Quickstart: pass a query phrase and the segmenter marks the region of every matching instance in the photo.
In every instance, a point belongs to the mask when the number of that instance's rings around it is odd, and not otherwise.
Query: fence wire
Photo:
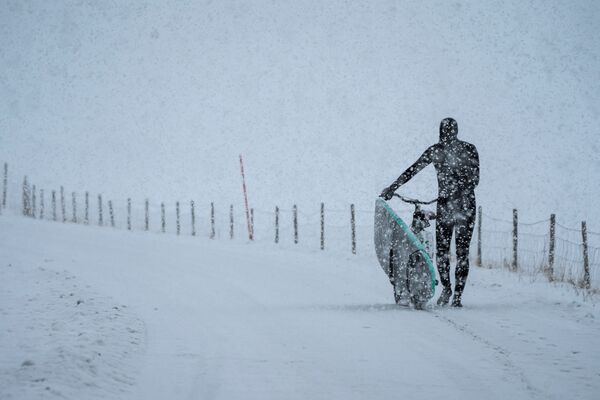
[[[25,213],[37,219],[54,220],[60,222],[99,225],[116,229],[196,236],[218,239],[249,240],[249,230],[245,207],[240,204],[195,203],[191,199],[166,203],[156,199],[130,198],[107,198],[97,193],[75,192],[65,188],[44,188],[34,185],[28,179],[25,191],[24,180],[13,178],[9,173],[7,181],[8,194],[3,213],[9,210],[19,214]],[[551,219],[517,223],[517,236],[514,235],[514,222],[481,212],[474,231],[470,257],[476,262],[478,246],[480,241],[482,267],[507,268],[534,275],[545,275],[551,279],[580,285],[584,284],[584,256],[582,230],[555,222],[554,261],[550,257],[551,240],[550,227]],[[324,250],[350,254],[354,240],[357,254],[374,254],[373,232],[374,210],[354,208],[354,236],[353,231],[350,205],[332,207],[324,206],[323,222],[320,203],[312,207],[295,207],[290,205],[277,209],[258,208],[249,210],[254,241],[274,242],[283,247],[295,247],[319,251],[324,240]],[[600,289],[600,233],[587,230],[589,277],[591,288]],[[401,218],[410,221],[413,210],[411,205],[393,204]]]

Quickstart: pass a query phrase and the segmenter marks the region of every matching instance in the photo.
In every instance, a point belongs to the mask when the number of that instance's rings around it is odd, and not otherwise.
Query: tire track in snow
[[[505,371],[519,381],[526,391],[530,394],[532,398],[550,398],[549,394],[542,392],[539,388],[535,387],[527,377],[524,371],[511,360],[510,351],[503,347],[496,344],[472,331],[465,325],[457,322],[443,315],[436,311],[432,311],[432,315],[437,319],[443,322],[459,332],[469,336],[474,341],[481,344],[486,348],[492,351],[495,357],[503,366]]]

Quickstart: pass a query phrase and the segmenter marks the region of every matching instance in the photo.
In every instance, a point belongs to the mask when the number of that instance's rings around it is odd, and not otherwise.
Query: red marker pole
[[[240,164],[243,186],[243,191],[245,204],[245,208],[247,221],[248,232],[249,236],[249,240],[253,241],[253,233],[251,224],[250,220],[250,216],[248,202],[247,191],[246,187],[244,170],[243,163],[242,155],[240,153]]]

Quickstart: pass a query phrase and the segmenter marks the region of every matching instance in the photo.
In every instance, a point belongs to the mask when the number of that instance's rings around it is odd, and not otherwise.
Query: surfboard
[[[375,203],[374,240],[376,254],[380,265],[394,287],[395,298],[397,303],[401,300],[407,300],[414,304],[416,308],[421,308],[435,295],[436,279],[436,273],[432,261],[423,244],[391,207],[384,199],[378,198]]]

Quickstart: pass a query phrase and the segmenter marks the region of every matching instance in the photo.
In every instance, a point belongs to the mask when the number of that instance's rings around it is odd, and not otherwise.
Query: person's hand
[[[387,201],[391,199],[393,197],[394,193],[397,188],[395,188],[392,186],[385,188],[380,195],[380,197]]]

